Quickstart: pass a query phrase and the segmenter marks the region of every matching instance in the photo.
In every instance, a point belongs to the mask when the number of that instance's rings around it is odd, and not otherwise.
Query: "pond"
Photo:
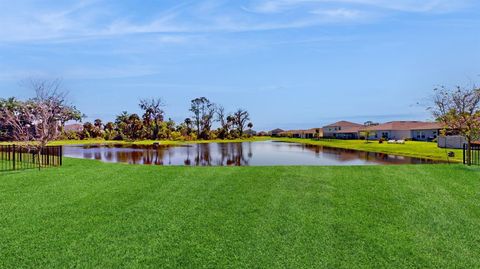
[[[438,163],[431,160],[384,154],[341,149],[327,147],[283,142],[265,141],[263,142],[223,143],[193,144],[178,146],[162,146],[104,145],[64,146],[64,155],[68,157],[99,160],[104,162],[153,165],[178,166],[279,166],[298,165],[315,166],[326,165],[330,166],[363,165],[413,164],[427,164]]]

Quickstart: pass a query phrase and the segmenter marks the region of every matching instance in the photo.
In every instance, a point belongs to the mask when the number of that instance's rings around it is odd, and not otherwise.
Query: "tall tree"
[[[136,114],[132,114],[128,117],[127,126],[127,135],[131,140],[135,140],[140,138],[141,137],[141,133],[143,126],[143,124],[141,118]]]
[[[27,86],[35,92],[35,97],[24,102],[19,102],[13,107],[7,103],[0,106],[0,117],[4,125],[8,126],[12,131],[12,135],[14,140],[23,142],[26,147],[40,151],[51,141],[56,139],[60,134],[64,122],[75,119],[71,112],[76,109],[65,100],[67,95],[63,88],[61,80],[30,80]],[[42,166],[39,159],[39,167]]]
[[[434,90],[433,102],[433,106],[429,108],[435,118],[440,122],[444,124],[446,130],[456,133],[466,138],[467,144],[467,153],[466,160],[468,165],[472,165],[471,156],[471,148],[472,142],[480,138],[480,88],[474,86],[470,88],[457,87],[452,89],[448,89],[443,86]]]
[[[197,137],[205,139],[209,139],[210,132],[214,117],[216,109],[215,104],[211,102],[206,97],[202,97],[191,100],[191,106],[190,110],[193,114],[193,119],[195,126],[196,124]]]
[[[0,141],[7,140],[12,140],[13,138],[13,133],[12,126],[7,125],[7,119],[4,115],[4,117],[0,117]],[[6,99],[1,99],[0,97],[0,111],[4,110],[15,111],[19,111],[19,108],[23,103],[13,97]]]
[[[230,127],[231,125],[231,121],[229,121],[230,117],[230,115],[227,115],[224,107],[220,105],[218,105],[216,111],[216,119],[220,124],[220,129],[218,133],[218,137],[222,139],[224,139],[228,136]]]
[[[140,100],[139,106],[144,112],[143,117],[143,121],[145,126],[151,133],[150,139],[157,139],[159,132],[161,123],[164,121],[164,111],[162,108],[164,105],[162,99],[158,98],[152,98],[150,99],[144,99]]]
[[[104,128],[103,127],[103,124],[101,119],[98,119],[94,120],[94,126],[100,129]]]
[[[105,125],[104,129],[106,130],[104,131],[108,131],[110,132],[114,131],[115,127],[114,123],[112,122],[107,122]]]
[[[243,136],[244,131],[248,121],[250,120],[249,112],[243,109],[238,109],[233,115],[234,121],[237,128],[240,136]]]
[[[120,138],[123,139],[123,137],[128,135],[129,130],[128,129],[129,123],[129,119],[130,115],[127,111],[123,111],[122,113],[116,116],[115,124],[116,126],[116,131],[117,131]]]

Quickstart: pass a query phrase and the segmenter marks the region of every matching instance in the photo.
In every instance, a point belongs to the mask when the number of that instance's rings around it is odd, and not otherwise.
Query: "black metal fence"
[[[474,144],[472,145],[471,146],[471,150],[470,155],[471,165],[480,165],[480,144]],[[464,145],[463,150],[463,163],[466,164],[467,164],[468,157],[467,159],[468,154],[467,145]]]
[[[0,171],[9,171],[29,169],[53,167],[57,167],[62,165],[63,152],[61,146],[47,146],[41,150],[33,149],[27,147],[16,145],[0,145]]]

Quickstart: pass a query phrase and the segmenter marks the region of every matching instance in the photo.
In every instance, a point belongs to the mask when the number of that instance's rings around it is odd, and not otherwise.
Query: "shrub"
[[[171,133],[171,139],[175,141],[184,141],[185,139],[180,132],[175,131]]]
[[[60,135],[59,139],[62,140],[78,140],[80,138],[78,132],[74,131],[65,131]]]

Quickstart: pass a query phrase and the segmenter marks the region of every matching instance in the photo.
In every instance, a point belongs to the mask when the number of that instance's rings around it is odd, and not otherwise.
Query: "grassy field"
[[[224,268],[228,267],[261,268],[474,268],[480,267],[480,170],[456,165],[380,166],[350,167],[155,167],[100,163],[95,161],[66,159],[64,168],[0,173],[0,268],[20,268],[24,267],[45,268],[71,267],[86,268],[153,267]]]
[[[428,142],[407,141],[406,144],[389,144],[385,142],[381,144],[376,141],[372,141],[367,143],[363,140],[321,140],[284,138],[273,138],[278,141],[295,142],[306,144],[318,145],[338,148],[358,150],[364,151],[390,154],[431,159],[445,161],[449,160],[455,162],[463,162],[463,151],[454,149],[444,149],[438,148],[436,143]],[[455,154],[455,158],[448,158],[446,154],[452,150]]]

